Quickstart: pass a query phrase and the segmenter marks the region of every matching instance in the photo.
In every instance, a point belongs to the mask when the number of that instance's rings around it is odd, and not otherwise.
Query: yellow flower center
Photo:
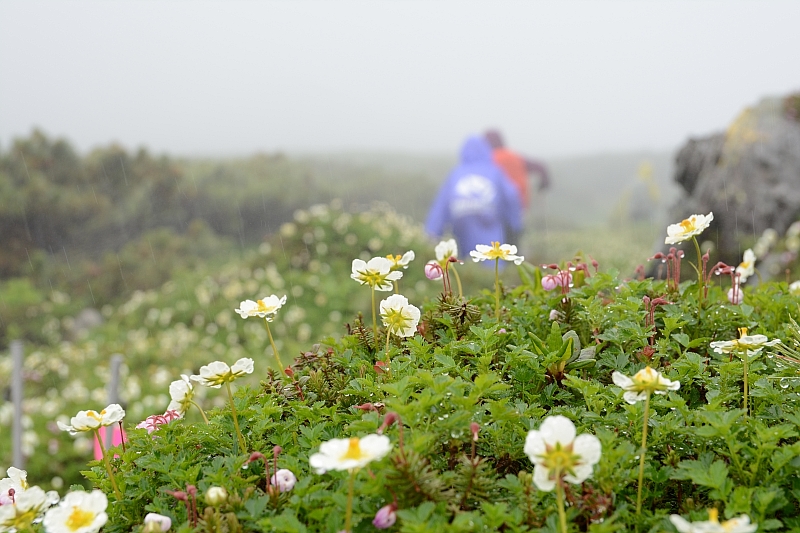
[[[556,443],[555,447],[546,446],[546,450],[542,457],[544,464],[552,474],[556,470],[562,473],[567,473],[571,472],[578,462],[580,456],[573,453],[573,445],[569,444],[562,447],[561,443]]]
[[[686,220],[682,220],[679,224],[683,229],[685,233],[691,231],[695,229],[695,226],[693,221],[689,219],[684,219]]]
[[[89,526],[94,521],[94,513],[80,509],[79,507],[75,506],[66,521],[67,528],[71,531],[76,531],[81,528]]]
[[[267,313],[272,312],[272,307],[267,307],[264,302],[263,300],[257,300],[258,308],[258,312],[265,312]]]
[[[102,420],[102,415],[106,414],[105,413],[105,409],[98,413],[92,410],[87,411],[87,416],[99,422],[103,421]]]
[[[375,287],[382,284],[385,280],[385,275],[375,271],[369,270],[363,271],[358,271],[358,273],[364,282],[372,287]]]
[[[393,309],[387,309],[384,316],[385,323],[391,332],[397,332],[408,326],[410,320],[408,317],[404,316],[401,310]]]
[[[506,252],[500,248],[500,242],[492,242],[492,249],[485,253],[486,256],[492,259],[502,259],[506,256],[507,252]]]
[[[712,509],[708,509],[709,519],[710,522],[719,523],[718,520],[718,509],[716,508],[710,508]]]
[[[347,459],[360,460],[363,456],[362,452],[360,448],[360,442],[359,438],[355,437],[351,437],[349,440],[349,444],[347,452],[343,455],[341,459]]]

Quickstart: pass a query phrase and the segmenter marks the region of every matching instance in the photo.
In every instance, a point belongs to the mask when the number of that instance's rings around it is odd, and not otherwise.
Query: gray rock
[[[744,250],[767,228],[774,228],[782,237],[788,227],[800,214],[800,124],[795,113],[790,112],[789,103],[796,101],[794,96],[786,98],[766,98],[753,107],[745,109],[729,127],[726,132],[688,141],[677,154],[674,179],[683,189],[682,196],[671,210],[670,223],[676,223],[695,213],[706,214],[713,211],[715,222],[699,239],[713,241],[716,249],[711,258],[713,262],[720,260],[732,265],[739,264]],[[681,244],[690,259],[694,261],[693,247]]]

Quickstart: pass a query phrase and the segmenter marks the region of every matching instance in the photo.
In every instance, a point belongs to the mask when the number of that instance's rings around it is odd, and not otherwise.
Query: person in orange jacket
[[[495,129],[485,131],[484,137],[492,148],[492,155],[494,163],[499,167],[514,186],[517,192],[524,213],[529,207],[531,199],[529,183],[529,175],[534,174],[539,178],[539,191],[543,191],[550,186],[550,182],[548,170],[542,163],[525,157],[505,147],[504,140],[501,133]],[[519,242],[520,234],[507,227],[507,231],[512,239],[508,242]]]

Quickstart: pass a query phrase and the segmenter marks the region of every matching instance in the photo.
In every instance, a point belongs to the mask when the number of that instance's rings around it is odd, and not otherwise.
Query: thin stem
[[[390,340],[391,330],[390,328],[387,328],[386,344],[385,349],[386,359],[388,363],[389,357],[389,344]]]
[[[556,478],[556,497],[560,523],[561,533],[567,533],[567,523],[565,510],[563,482],[561,469],[557,467],[555,472]]]
[[[699,267],[702,261],[702,257],[700,249],[699,244],[695,236],[693,236],[692,239],[695,246],[697,257],[697,261],[698,287],[698,297],[700,305],[702,305],[703,301],[704,288],[705,282],[701,271]]]
[[[273,350],[274,355],[280,371],[283,375],[284,370],[279,354],[269,327],[269,324],[265,317],[265,324],[268,335],[269,340]]]
[[[395,294],[399,294],[399,285],[397,280],[394,280],[393,282],[394,288],[394,292]]]
[[[454,265],[451,267],[456,280],[460,298],[463,298],[463,294],[462,285],[460,279],[460,277],[457,272]]]
[[[640,452],[640,462],[638,482],[636,515],[640,515],[641,513],[643,480],[646,450],[649,412],[650,392],[648,392],[646,396],[645,402],[643,422],[643,427],[642,442]]]
[[[499,259],[495,259],[495,313],[495,317],[499,322],[500,314],[500,296],[499,273]]]
[[[230,382],[226,381],[226,387],[228,394],[231,407],[232,416],[240,447],[241,451],[240,453],[246,453],[246,447],[244,439],[239,427],[238,420],[238,415],[236,410],[232,392],[230,386]]]
[[[103,457],[103,461],[106,469],[116,497],[118,501],[121,501],[123,498],[122,494],[117,485],[115,477],[111,468],[110,462],[104,445],[101,436],[99,428],[94,430],[97,439],[101,450],[101,453]]]
[[[748,353],[747,348],[741,351],[743,362],[743,373],[744,383],[743,402],[743,406],[745,413],[745,417],[749,416],[748,415]]]
[[[349,471],[348,492],[347,503],[345,520],[345,524],[344,531],[347,533],[351,533],[352,513],[352,506],[354,494],[354,482],[356,473],[356,469],[352,469]]]
[[[375,292],[375,287],[373,286],[371,287],[372,299],[372,310],[373,332],[373,336],[377,338],[377,320],[376,315]]]
[[[199,410],[201,415],[203,419],[208,426],[209,422],[209,421],[204,411],[200,406],[199,404],[192,400],[191,403],[193,405]]]

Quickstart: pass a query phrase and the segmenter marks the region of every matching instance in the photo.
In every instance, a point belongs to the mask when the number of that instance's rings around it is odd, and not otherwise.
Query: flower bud
[[[729,302],[734,305],[740,305],[744,299],[744,295],[741,287],[736,286],[729,289],[727,293],[727,297]]]
[[[542,277],[541,284],[544,290],[549,291],[553,290],[559,285],[556,279],[556,275],[546,275]]]
[[[430,261],[424,266],[425,276],[430,280],[437,280],[442,278],[443,274],[443,270],[441,266],[435,261]]]
[[[287,469],[280,469],[270,477],[270,483],[277,488],[279,492],[288,492],[293,488],[297,481],[297,479],[293,472]]]
[[[470,425],[470,431],[472,434],[473,441],[477,442],[478,440],[478,434],[480,430],[480,425],[476,422],[472,421]]]
[[[155,513],[148,513],[144,519],[144,525],[143,532],[150,533],[162,533],[168,531],[171,527],[171,519],[170,517]]]
[[[378,510],[372,522],[377,529],[385,529],[394,525],[397,518],[396,514],[397,506],[394,502],[385,506]]]
[[[223,505],[228,500],[228,494],[225,488],[221,487],[210,487],[205,494],[205,499],[206,503],[210,505],[215,507]]]
[[[560,318],[560,314],[558,310],[554,309],[552,309],[549,314],[549,320],[554,321],[559,319]]]
[[[399,415],[395,412],[390,412],[385,415],[384,420],[381,426],[377,429],[377,434],[381,435],[386,429],[396,422],[400,420]]]

